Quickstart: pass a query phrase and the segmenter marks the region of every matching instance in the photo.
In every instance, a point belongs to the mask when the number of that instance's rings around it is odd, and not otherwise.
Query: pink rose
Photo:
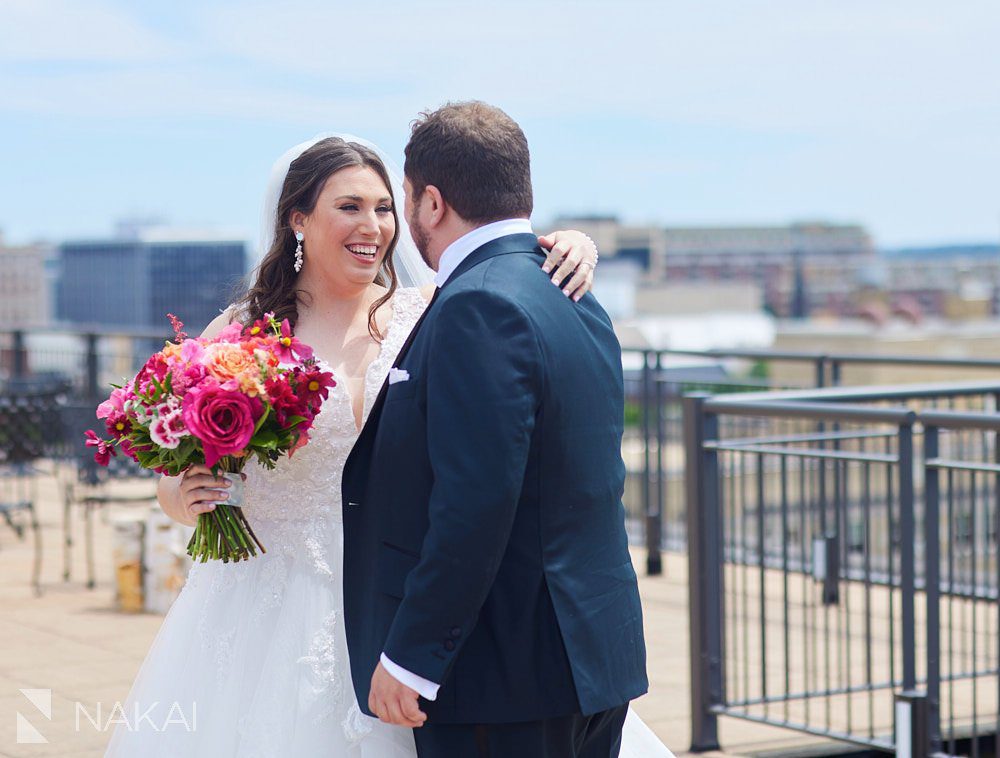
[[[213,340],[214,343],[237,343],[241,341],[243,330],[243,326],[237,322],[229,324],[220,331]]]
[[[100,419],[110,418],[113,415],[124,415],[125,411],[124,406],[125,401],[133,396],[129,388],[124,387],[112,389],[109,399],[97,406],[96,416]]]
[[[262,402],[238,392],[228,391],[216,384],[206,384],[190,389],[183,401],[183,422],[188,431],[202,442],[207,466],[214,466],[221,457],[241,453],[248,445],[253,435],[255,424],[263,410]]]
[[[181,370],[172,372],[172,383],[171,387],[173,395],[179,398],[183,398],[189,389],[202,381],[206,374],[204,366],[198,363],[188,364]]]
[[[200,361],[204,354],[204,348],[200,341],[195,339],[190,339],[184,341],[181,345],[181,356],[184,361],[188,363],[195,363]]]

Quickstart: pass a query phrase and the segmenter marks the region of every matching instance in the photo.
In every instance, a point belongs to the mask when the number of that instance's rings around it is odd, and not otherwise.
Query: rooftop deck
[[[62,581],[62,515],[60,493],[51,477],[40,478],[39,512],[44,543],[43,596],[34,597],[30,584],[32,553],[30,537],[20,542],[11,530],[0,524],[0,757],[59,756],[67,758],[102,755],[109,734],[96,730],[84,717],[77,730],[75,715],[77,701],[92,715],[102,703],[105,722],[116,701],[122,701],[162,621],[161,615],[116,613],[110,554],[111,530],[100,517],[94,520],[98,587],[89,591],[84,585],[85,569],[82,543],[73,549],[72,582]],[[666,554],[664,575],[639,581],[644,602],[651,692],[635,703],[636,710],[676,754],[683,755],[689,746],[687,564],[683,555]],[[812,737],[723,718],[720,724],[722,743],[728,752],[703,755],[804,754],[807,745],[823,745]],[[25,688],[52,689],[52,719],[48,722],[18,690]],[[49,744],[16,744],[16,715],[19,711],[43,734]],[[638,568],[643,562],[637,551],[633,560]]]

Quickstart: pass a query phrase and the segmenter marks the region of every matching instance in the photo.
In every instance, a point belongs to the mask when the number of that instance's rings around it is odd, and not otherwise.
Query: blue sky
[[[182,226],[215,227],[256,238],[260,202],[270,165],[287,147],[324,130],[347,131],[370,138],[401,159],[410,121],[419,111],[453,99],[480,98],[501,106],[521,123],[532,147],[537,222],[543,224],[559,213],[607,213],[638,223],[681,224],[772,223],[818,219],[866,224],[882,246],[996,240],[1000,235],[1000,10],[995,1],[855,0],[549,0],[382,2],[123,2],[84,0],[0,0],[0,226],[11,241],[105,235],[122,215],[156,215]]]

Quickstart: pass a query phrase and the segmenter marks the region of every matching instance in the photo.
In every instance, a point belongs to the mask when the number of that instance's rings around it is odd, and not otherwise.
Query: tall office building
[[[6,329],[18,327],[43,326],[49,322],[51,302],[46,274],[46,260],[51,250],[43,245],[7,246],[0,234],[0,328]]]
[[[129,238],[66,242],[59,247],[59,272],[56,315],[59,322],[116,327],[168,327],[166,313],[174,313],[196,334],[229,303],[246,273],[247,259],[245,243],[237,240],[200,238],[167,233],[157,230],[139,230]]]

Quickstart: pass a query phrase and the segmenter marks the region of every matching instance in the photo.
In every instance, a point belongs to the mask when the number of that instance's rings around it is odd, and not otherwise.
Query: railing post
[[[816,358],[815,365],[815,388],[824,388],[826,385],[826,366],[827,360],[826,356],[820,356]]]
[[[683,398],[684,416],[686,511],[688,537],[691,730],[691,749],[694,753],[719,749],[717,717],[712,708],[723,703],[723,521],[719,483],[718,453],[705,447],[705,441],[718,439],[718,418],[704,409],[708,394],[696,393]]]
[[[831,359],[830,368],[830,382],[831,386],[838,387],[841,385],[842,379],[842,365],[841,361],[835,359]]]
[[[924,532],[925,554],[926,636],[927,701],[926,716],[927,737],[930,751],[935,754],[941,748],[940,719],[940,512],[940,468],[933,462],[939,455],[939,428],[932,425],[924,425],[924,475],[925,495]]]
[[[650,364],[652,352],[646,349],[643,353],[643,361],[641,381],[642,389],[643,474],[642,502],[643,506],[645,537],[647,552],[647,575],[659,575],[662,570],[660,550],[660,536],[658,526],[659,520],[655,511],[652,492],[653,467],[651,457],[652,441],[655,435],[652,428],[654,395],[653,386],[653,369]]]
[[[903,690],[911,691],[916,689],[915,610],[915,507],[913,471],[913,421],[898,426],[898,448],[900,552],[901,632],[903,672]]]
[[[86,349],[85,363],[86,367],[85,384],[85,396],[89,402],[92,400],[96,403],[100,397],[98,358],[97,351],[99,335],[93,333],[84,334]]]
[[[663,412],[663,387],[661,379],[662,355],[658,350],[655,355],[655,374],[653,378],[653,394],[655,405],[655,426],[656,450],[655,481],[656,485],[654,511],[650,514],[648,534],[647,575],[662,575],[662,551],[665,504],[664,458],[666,445]]]
[[[28,366],[27,351],[25,343],[25,336],[22,330],[13,331],[12,340],[13,377],[18,379],[26,377],[28,373]]]
[[[931,754],[928,738],[928,696],[924,693],[908,689],[896,694],[894,701],[895,707],[896,757],[901,758],[929,758]]]

